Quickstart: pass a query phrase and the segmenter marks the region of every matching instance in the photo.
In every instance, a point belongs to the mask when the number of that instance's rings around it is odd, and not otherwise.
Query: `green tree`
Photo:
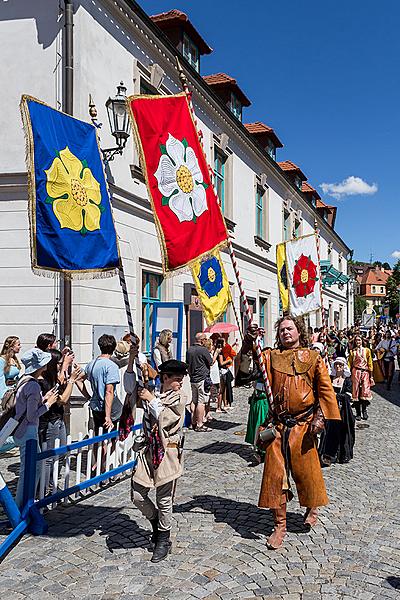
[[[383,264],[382,262],[382,268],[386,270],[391,270],[391,267],[389,263],[388,262],[384,262]]]
[[[354,301],[354,315],[355,319],[360,318],[362,314],[363,310],[365,310],[367,303],[365,298],[361,296],[355,296]]]
[[[392,276],[389,277],[386,284],[386,302],[389,306],[389,313],[391,318],[395,318],[395,315],[400,312],[399,307],[400,297],[400,293],[398,288],[400,287],[400,260],[394,265]]]

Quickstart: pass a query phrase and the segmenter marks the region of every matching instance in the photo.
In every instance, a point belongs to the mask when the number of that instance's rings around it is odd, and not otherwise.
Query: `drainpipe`
[[[63,93],[63,111],[68,114],[73,115],[73,0],[64,0],[65,7],[64,14],[64,63],[63,74],[64,78]],[[72,299],[71,301],[72,284],[70,279],[63,278],[62,283],[62,334],[64,346],[71,346],[72,342]]]

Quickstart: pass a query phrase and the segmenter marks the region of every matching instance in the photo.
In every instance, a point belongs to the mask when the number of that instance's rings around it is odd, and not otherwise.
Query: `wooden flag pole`
[[[253,317],[243,285],[235,255],[231,239],[228,236],[227,240],[229,253],[239,289],[243,306],[244,307],[249,324],[253,322]],[[191,93],[187,84],[187,80],[178,57],[176,57],[177,67],[182,88],[186,95],[198,137],[205,156],[205,154],[202,139],[197,126],[197,120],[195,115],[191,97]],[[262,374],[267,396],[271,409],[273,405],[273,396],[268,376],[262,354],[261,341],[258,336],[255,345],[259,368]],[[212,183],[214,180],[214,174],[209,164],[207,163]],[[214,192],[219,201],[217,192],[214,185]]]

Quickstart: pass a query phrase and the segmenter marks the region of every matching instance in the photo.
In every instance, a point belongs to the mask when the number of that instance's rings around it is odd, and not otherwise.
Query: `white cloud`
[[[339,183],[322,183],[320,186],[324,193],[337,199],[340,199],[345,196],[356,195],[370,195],[375,194],[378,190],[377,183],[369,184],[360,177],[350,176]]]
[[[397,250],[392,252],[391,257],[392,257],[396,259],[400,259],[400,250]]]

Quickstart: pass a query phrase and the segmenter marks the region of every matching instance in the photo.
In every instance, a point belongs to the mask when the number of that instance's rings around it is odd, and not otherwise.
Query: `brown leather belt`
[[[167,448],[178,448],[181,446],[177,443],[168,443],[167,446]]]

